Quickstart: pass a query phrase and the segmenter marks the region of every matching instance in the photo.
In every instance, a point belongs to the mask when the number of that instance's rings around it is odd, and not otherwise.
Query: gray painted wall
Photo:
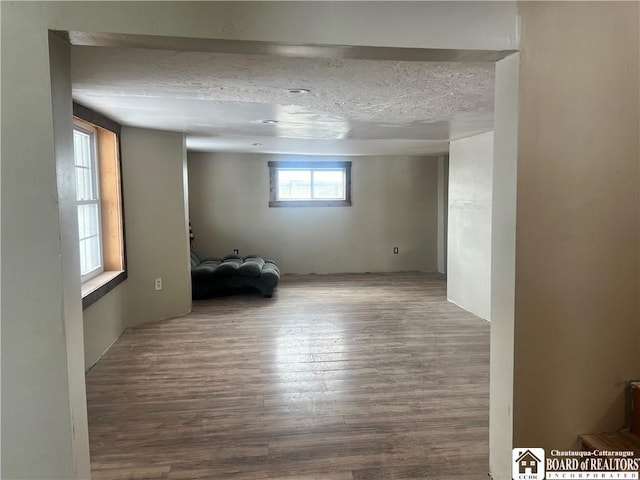
[[[437,224],[437,249],[438,253],[437,264],[437,271],[444,274],[447,272],[447,246],[448,240],[447,236],[448,228],[448,208],[449,172],[449,159],[448,155],[438,157],[438,201]]]
[[[127,282],[125,281],[116,287],[110,292],[83,311],[84,337],[84,366],[86,371],[92,367],[120,336],[127,327],[126,299],[127,291]]]
[[[124,127],[121,140],[124,211],[127,255],[128,279],[84,311],[85,369],[91,367],[128,326],[179,316],[190,312],[191,304],[188,235],[185,212],[187,205],[185,178],[186,153],[183,134]],[[162,278],[164,288],[160,291],[154,291],[154,278]]]
[[[393,271],[437,271],[437,159],[425,157],[352,157],[352,207],[269,207],[269,160],[286,160],[294,157],[258,155],[189,153],[190,220],[194,231],[196,251],[204,256],[222,256],[238,248],[241,254],[255,253],[277,260],[283,273],[385,272]],[[393,254],[393,246],[399,246],[399,254]]]
[[[84,348],[81,300],[78,294],[80,290],[78,228],[78,217],[75,190],[76,178],[72,139],[72,127],[70,122],[59,122],[54,125],[54,136],[58,198],[58,209],[61,245],[61,259],[63,288],[62,297],[62,304],[66,342],[68,380],[69,385],[71,433],[74,476],[79,477],[90,475],[87,415],[86,394],[83,373]],[[70,78],[70,53],[67,43],[49,32],[51,75],[51,83],[53,116],[71,118],[72,114]]]
[[[135,325],[186,314],[191,310],[191,294],[188,229],[185,213],[186,195],[183,178],[186,155],[183,134],[126,127],[122,129],[123,181],[124,207],[126,230],[128,277],[127,325]],[[159,292],[154,290],[154,278],[162,278],[163,289]]]
[[[564,449],[575,445],[578,433],[618,430],[624,424],[624,382],[640,376],[639,267],[639,130],[640,3],[636,2],[530,3],[520,4],[523,26],[520,77],[518,153],[518,190],[516,246],[514,413],[514,445]]]
[[[487,320],[491,319],[491,252],[493,160],[493,132],[483,134],[450,142],[449,165],[449,202],[447,266],[448,270],[447,295],[449,300],[467,310]]]

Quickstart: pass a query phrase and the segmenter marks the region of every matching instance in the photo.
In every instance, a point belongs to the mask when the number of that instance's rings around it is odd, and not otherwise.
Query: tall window
[[[120,126],[111,120],[74,102],[74,118],[73,139],[76,180],[76,195],[78,218],[78,235],[82,289],[82,300],[84,309],[127,278],[126,264],[119,142]]]
[[[99,274],[104,270],[102,256],[101,224],[98,171],[96,157],[96,129],[87,125],[81,127],[76,125],[73,132],[75,169],[76,173],[76,195],[78,214],[79,241],[81,276],[83,282]]]
[[[351,162],[269,162],[270,176],[270,207],[291,206],[351,206]]]

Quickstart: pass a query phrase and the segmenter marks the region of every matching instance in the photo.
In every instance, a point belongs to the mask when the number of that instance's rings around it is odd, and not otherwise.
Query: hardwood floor
[[[251,293],[196,302],[189,316],[127,330],[87,376],[87,387],[92,479],[287,479],[291,480],[458,479],[487,479],[488,464],[489,324],[445,301],[445,283],[440,276],[414,273],[284,277],[272,300]]]

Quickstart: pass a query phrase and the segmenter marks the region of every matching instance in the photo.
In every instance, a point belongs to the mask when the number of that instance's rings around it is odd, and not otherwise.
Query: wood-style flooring
[[[489,323],[445,301],[445,281],[438,275],[410,273],[315,276],[285,276],[272,299],[246,294],[195,302],[192,315],[127,330],[87,376],[87,388],[92,474],[93,480],[140,479],[276,479],[299,480],[453,479],[477,480],[488,478]]]

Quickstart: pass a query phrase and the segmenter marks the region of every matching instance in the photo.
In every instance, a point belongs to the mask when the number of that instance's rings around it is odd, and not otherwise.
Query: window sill
[[[311,200],[299,201],[289,200],[285,201],[281,200],[278,200],[269,202],[269,207],[340,207],[351,206],[351,200]]]
[[[106,271],[81,284],[82,300],[83,311],[85,309],[110,291],[127,278],[127,271]]]

